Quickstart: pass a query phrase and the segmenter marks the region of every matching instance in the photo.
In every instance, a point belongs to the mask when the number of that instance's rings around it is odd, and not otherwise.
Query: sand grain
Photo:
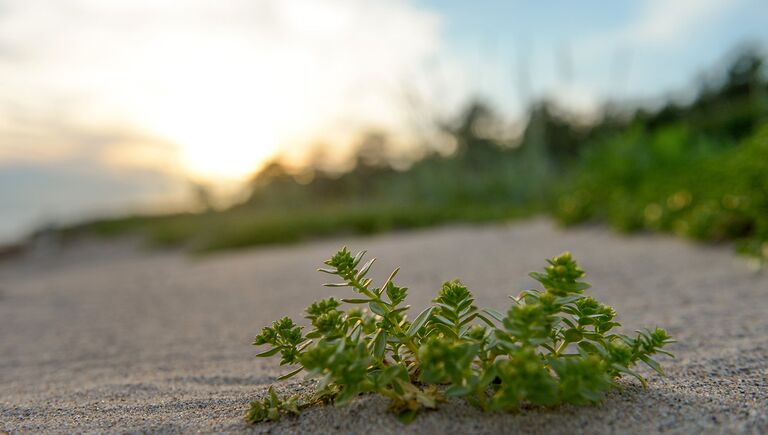
[[[509,225],[459,226],[348,240],[328,240],[293,246],[260,249],[196,259],[174,252],[147,252],[125,245],[70,248],[59,253],[0,264],[0,432],[171,432],[422,433],[647,433],[651,432],[768,433],[768,274],[756,271],[726,247],[712,249],[661,236],[618,237],[600,229],[557,230],[549,221],[536,220]],[[540,268],[545,258],[570,249],[589,274],[596,296],[615,306],[627,330],[659,323],[680,341],[671,348],[678,358],[662,360],[669,377],[651,376],[649,390],[627,381],[625,389],[611,394],[602,406],[581,408],[566,406],[555,410],[525,409],[515,415],[481,413],[457,400],[424,415],[406,427],[385,412],[386,402],[379,397],[362,397],[345,408],[317,408],[275,424],[246,427],[240,418],[248,402],[261,394],[281,371],[274,361],[254,360],[250,341],[262,325],[284,314],[300,317],[303,308],[317,298],[342,292],[320,286],[326,278],[313,270],[343,242],[379,257],[374,277],[381,279],[396,265],[403,266],[399,281],[409,287],[414,310],[426,304],[442,281],[459,277],[473,290],[482,306],[507,306],[507,295],[533,285],[526,272]],[[292,391],[307,387],[297,382],[280,384],[279,390]]]

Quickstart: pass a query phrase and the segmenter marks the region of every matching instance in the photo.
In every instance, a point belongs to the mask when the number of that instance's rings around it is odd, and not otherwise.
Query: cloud
[[[686,41],[695,32],[718,18],[722,13],[739,5],[740,0],[678,0],[674,1],[662,0],[647,0],[636,19],[624,30],[619,34],[619,39],[627,43],[640,46],[663,47]]]
[[[0,156],[4,180],[29,180],[0,192],[0,203],[24,205],[38,219],[119,204],[135,204],[169,195],[186,176],[211,180],[232,176],[241,180],[256,169],[261,161],[282,149],[293,150],[319,143],[342,143],[368,127],[408,131],[409,121],[404,105],[403,90],[436,94],[425,68],[443,64],[440,17],[405,0],[230,0],[226,1],[180,0],[4,0],[0,6]],[[9,195],[22,196],[35,203],[17,203]],[[109,186],[109,195],[93,186]],[[331,155],[343,154],[343,150],[334,149]],[[62,202],[51,199],[61,194]]]
[[[575,99],[570,96],[558,98],[571,101],[581,110],[592,111],[600,106],[600,102],[620,98],[653,98],[663,91],[680,88],[692,73],[689,62],[696,57],[698,62],[712,60],[698,55],[708,51],[702,49],[700,39],[726,19],[729,14],[744,6],[745,0],[646,0],[634,3],[627,18],[608,27],[581,34],[572,43],[580,64],[581,75],[576,89],[565,89],[562,94],[575,93]],[[667,70],[658,67],[663,64]]]
[[[11,105],[0,105],[0,161],[43,161],[47,162],[76,160],[92,165],[123,167],[141,166],[147,168],[163,169],[167,173],[178,173],[182,170],[174,163],[178,151],[175,145],[163,139],[141,131],[129,125],[90,124],[80,122],[69,113],[76,111],[77,107],[62,106],[45,110],[37,110]],[[126,158],[115,158],[123,153]]]
[[[190,184],[186,175],[174,167],[175,148],[162,140],[122,127],[87,127],[71,122],[64,113],[51,117],[7,110],[0,113],[0,125],[0,188],[0,243],[16,238],[40,225],[58,221],[80,219],[96,214],[110,214],[135,210],[176,210],[188,207],[185,202],[191,194]],[[119,154],[126,152],[130,160]]]
[[[681,46],[692,42],[696,36],[721,19],[729,12],[743,5],[745,0],[678,0],[674,1],[654,0],[636,2],[637,8],[628,20],[615,27],[597,31],[576,40],[574,45],[583,61],[588,63],[603,62],[610,58],[614,61],[620,58],[627,63],[634,52],[644,52],[656,54],[681,50]]]
[[[224,2],[193,0],[158,1],[90,0],[53,1],[19,0],[8,1],[0,18],[0,45],[16,54],[0,62],[4,85],[0,90],[0,103],[9,101],[42,108],[65,100],[77,112],[76,122],[94,124],[102,123],[134,125],[179,146],[181,163],[200,176],[244,175],[256,169],[259,162],[283,147],[297,147],[319,139],[339,142],[370,125],[398,130],[408,126],[403,114],[402,87],[412,79],[424,76],[424,66],[441,54],[439,17],[400,0],[232,0]]]

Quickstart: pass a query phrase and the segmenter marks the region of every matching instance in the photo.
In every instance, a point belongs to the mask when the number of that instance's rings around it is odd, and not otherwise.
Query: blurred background
[[[664,231],[707,241],[734,241],[743,252],[768,258],[768,82],[764,63],[768,41],[768,8],[762,0],[701,0],[614,2],[564,2],[388,0],[130,1],[112,0],[0,0],[0,243],[9,249],[47,237],[65,241],[81,235],[108,237],[135,234],[150,244],[207,251],[295,241],[331,234],[368,233],[454,222],[493,221],[546,213],[563,223],[602,222],[622,231]]]

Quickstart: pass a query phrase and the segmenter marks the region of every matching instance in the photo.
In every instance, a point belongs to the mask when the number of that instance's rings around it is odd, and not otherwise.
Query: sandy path
[[[313,270],[341,244],[341,239],[193,259],[174,252],[142,252],[126,246],[68,249],[61,257],[28,259],[0,265],[0,430],[26,432],[231,431],[391,433],[608,432],[768,432],[768,272],[757,272],[727,248],[708,248],[665,237],[620,238],[600,229],[557,230],[547,221],[536,220],[507,226],[453,227],[345,241],[353,248],[364,248],[379,258],[375,277],[384,277],[394,265],[403,265],[399,283],[409,285],[415,308],[425,304],[443,280],[459,277],[476,293],[480,306],[507,306],[507,295],[533,284],[525,273],[542,267],[543,259],[569,248],[589,273],[594,294],[615,306],[626,329],[659,323],[680,341],[671,348],[679,358],[664,361],[669,377],[652,377],[648,391],[631,382],[599,407],[525,410],[516,415],[483,414],[460,402],[452,402],[405,427],[385,412],[386,402],[374,397],[362,397],[346,408],[311,409],[300,417],[247,428],[240,419],[248,401],[262,394],[279,371],[275,361],[254,360],[251,339],[262,325],[286,313],[298,317],[305,306],[318,297],[344,292],[320,286],[325,277]],[[281,383],[281,390],[297,386]]]

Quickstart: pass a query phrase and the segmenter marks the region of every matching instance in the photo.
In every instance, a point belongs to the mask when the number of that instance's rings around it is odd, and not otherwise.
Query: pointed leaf
[[[455,322],[439,314],[435,314],[432,319],[438,320],[438,321],[443,323],[448,326],[452,327],[455,326]]]
[[[276,379],[281,380],[285,380],[290,378],[294,376],[303,370],[303,367],[299,367],[299,368],[281,376]]]
[[[259,353],[254,356],[256,357],[268,357],[274,355],[280,351],[281,349],[280,347],[276,347]]]
[[[665,375],[663,369],[659,363],[648,356],[646,355],[640,355],[639,358],[656,372],[662,375]]]
[[[412,337],[422,328],[431,315],[435,307],[431,306],[422,311],[414,320],[405,334]]]
[[[373,354],[374,358],[378,361],[383,360],[386,348],[387,336],[388,334],[383,330],[379,330],[374,340],[373,350]]]
[[[504,322],[503,321],[505,317],[502,313],[498,311],[493,309],[486,308],[481,310],[484,313],[490,316],[500,322]]]
[[[364,304],[373,301],[372,299],[357,299],[351,298],[353,299],[348,299],[344,298],[346,299],[341,299],[342,302],[353,304]]]
[[[575,301],[584,298],[585,296],[581,294],[577,294],[575,295],[571,295],[559,297],[556,298],[555,301],[556,304],[564,305]]]
[[[395,268],[381,287],[381,291],[383,291],[389,284],[394,278],[396,276],[400,269],[398,266],[396,269]]]
[[[470,393],[472,390],[470,386],[452,385],[445,390],[445,395],[455,397],[464,396]]]
[[[634,377],[639,380],[644,387],[647,387],[647,382],[645,378],[639,374],[630,369],[615,363],[610,366],[612,367],[618,371],[621,372],[628,374]]]
[[[449,326],[442,323],[436,322],[431,325],[431,326],[449,336],[458,338],[455,331]]]
[[[357,253],[353,259],[353,265],[356,266],[357,266],[362,259],[362,258],[367,252],[366,250],[362,250]]]
[[[461,326],[466,325],[473,320],[478,316],[478,313],[473,313],[468,317],[464,318],[460,323]]]
[[[382,307],[381,303],[373,301],[375,302],[369,302],[369,306],[372,312],[381,316],[384,317],[386,316],[386,312],[384,307]]]
[[[361,268],[356,277],[359,280],[363,278],[368,272],[373,263],[375,262],[376,258],[372,258]]]
[[[475,315],[489,326],[493,328],[497,327],[496,326],[490,319],[485,316],[481,314],[479,314]]]

